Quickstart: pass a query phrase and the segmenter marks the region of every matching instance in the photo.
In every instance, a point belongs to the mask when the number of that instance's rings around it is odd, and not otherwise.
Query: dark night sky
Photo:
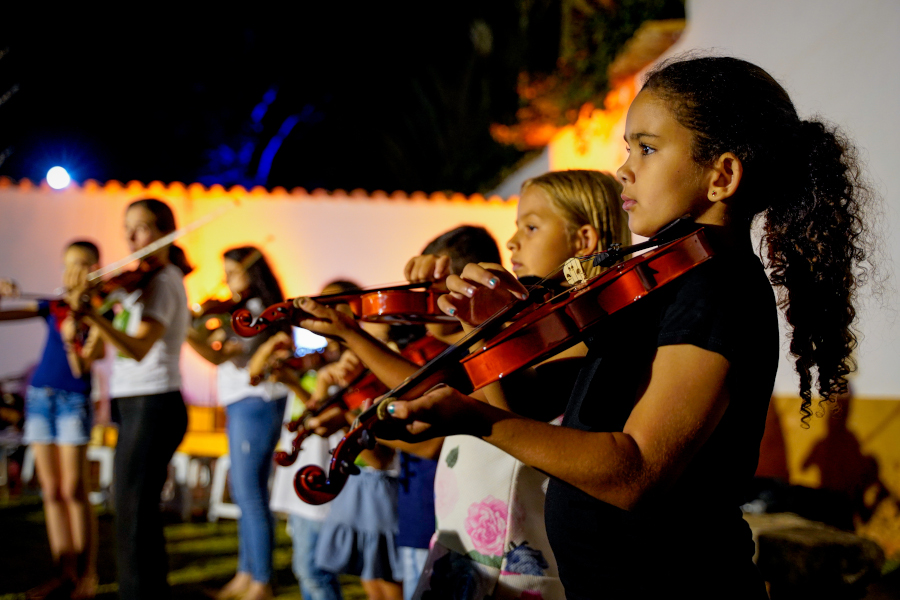
[[[239,13],[190,15],[180,12],[135,14],[48,14],[2,20],[2,46],[10,50],[0,62],[0,95],[16,84],[20,90],[0,108],[0,148],[13,150],[0,169],[0,175],[39,180],[54,163],[68,167],[75,179],[167,181],[302,187],[478,191],[522,156],[516,150],[495,144],[488,135],[489,122],[511,122],[517,106],[515,76],[524,63],[552,65],[558,40],[558,9],[546,4],[546,37],[529,35],[527,47],[519,30],[517,3],[462,1],[453,3],[301,3],[290,12],[251,13],[248,5]],[[478,51],[472,40],[473,23],[487,25],[493,40],[490,53]]]

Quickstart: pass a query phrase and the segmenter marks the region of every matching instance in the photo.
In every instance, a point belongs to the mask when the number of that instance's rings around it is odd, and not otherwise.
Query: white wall
[[[900,71],[896,66],[900,51],[900,3],[895,0],[753,0],[688,0],[688,29],[668,55],[696,48],[712,50],[754,62],[771,73],[788,90],[802,118],[818,114],[844,128],[858,144],[875,187],[885,201],[880,211],[870,212],[870,224],[880,231],[884,254],[876,266],[893,280],[880,299],[865,290],[860,320],[863,336],[858,353],[859,371],[853,383],[858,396],[900,398],[900,331],[896,322],[899,305],[896,295],[895,265],[900,262],[900,145],[896,142],[900,129]],[[785,395],[797,393],[790,364],[783,358],[775,391]]]
[[[437,235],[462,224],[484,225],[497,239],[505,261],[509,256],[503,245],[514,231],[516,201],[452,198],[374,198],[338,193],[331,196],[300,193],[257,194],[240,191],[229,194],[192,187],[152,185],[149,190],[138,185],[77,188],[57,192],[45,187],[0,185],[0,277],[14,277],[24,291],[49,294],[61,284],[61,251],[67,242],[82,236],[98,241],[106,264],[129,254],[123,237],[123,212],[130,201],[150,195],[166,200],[172,206],[181,227],[239,198],[240,205],[179,241],[197,270],[184,279],[190,302],[200,301],[209,296],[223,279],[221,255],[226,248],[251,243],[262,247],[289,297],[316,294],[330,279],[350,278],[365,286],[401,282],[405,263]],[[42,321],[17,324],[0,323],[0,378],[21,372],[38,361],[45,333]],[[185,345],[183,363],[186,397],[196,403],[208,403],[213,386],[214,372]]]

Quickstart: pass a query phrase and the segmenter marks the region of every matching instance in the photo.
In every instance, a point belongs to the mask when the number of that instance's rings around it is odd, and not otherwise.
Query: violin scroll
[[[312,433],[302,425],[303,419],[292,421],[288,426],[289,430],[293,432],[298,432],[292,442],[290,451],[276,451],[273,457],[275,462],[279,465],[285,467],[292,465],[298,457],[303,441]],[[290,425],[294,425],[294,429],[290,429]]]
[[[376,441],[374,436],[367,430],[371,423],[367,427],[363,426],[354,428],[345,436],[334,450],[327,475],[323,469],[317,465],[308,465],[302,468],[295,474],[294,483],[295,492],[304,501],[310,504],[319,505],[332,501],[343,488],[350,476],[359,474],[360,468],[353,463],[353,458],[359,455],[362,450],[374,448]]]
[[[323,469],[317,465],[308,465],[303,467],[295,474],[294,483],[294,489],[298,496],[305,502],[312,505],[320,505],[325,504],[331,501],[336,497],[342,486],[338,487],[337,491],[330,491],[328,488],[328,479]]]
[[[232,315],[232,329],[239,335],[243,337],[252,337],[264,331],[274,323],[278,321],[295,318],[296,313],[303,312],[294,308],[292,302],[288,301],[275,304],[266,308],[255,320],[250,310],[243,308],[234,311]]]

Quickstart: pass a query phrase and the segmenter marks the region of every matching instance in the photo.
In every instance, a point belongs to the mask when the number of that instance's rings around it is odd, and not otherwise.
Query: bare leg
[[[59,460],[61,480],[60,491],[68,513],[73,550],[78,559],[78,566],[76,580],[76,588],[72,595],[74,599],[91,598],[96,594],[97,579],[96,568],[97,544],[97,520],[88,499],[89,489],[89,466],[86,456],[86,445],[60,445],[59,450]]]
[[[271,588],[269,584],[253,580],[249,585],[245,593],[241,596],[241,600],[271,600],[274,596]]]
[[[34,454],[38,477],[41,486],[49,544],[57,572],[48,582],[29,591],[28,596],[32,598],[40,598],[50,593],[70,580],[74,579],[76,575],[72,558],[74,551],[68,512],[61,491],[61,479],[58,448],[53,444],[33,443],[32,448]]]
[[[252,576],[248,573],[239,571],[216,595],[217,600],[227,600],[242,597],[249,587],[252,581]]]

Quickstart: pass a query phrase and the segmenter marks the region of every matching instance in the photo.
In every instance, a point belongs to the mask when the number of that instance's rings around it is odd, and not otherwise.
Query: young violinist
[[[327,465],[330,458],[329,450],[337,444],[343,435],[342,430],[338,429],[326,438],[313,433],[305,439],[292,465],[276,466],[270,504],[271,510],[287,514],[293,549],[292,569],[298,581],[302,596],[311,600],[341,600],[342,594],[338,574],[317,566],[315,558],[319,536],[330,508],[328,505],[314,506],[301,501],[294,490],[293,482],[296,471],[307,464]],[[291,367],[289,361],[294,352],[293,340],[286,332],[278,332],[262,344],[251,359],[249,366],[251,376],[263,377],[284,383],[292,392],[283,421],[290,422],[310,404],[311,394],[302,384],[304,374]],[[337,294],[359,289],[356,284],[346,281],[335,281],[325,286],[322,294]],[[318,372],[328,367],[341,354],[338,342],[330,341],[324,353],[326,364]],[[288,448],[293,435],[283,435],[282,444]],[[327,378],[317,376],[314,383],[318,386]],[[319,390],[318,398],[327,397],[327,390]]]
[[[853,296],[866,252],[862,210],[869,196],[847,139],[819,121],[800,119],[785,90],[767,72],[745,61],[726,57],[679,57],[654,68],[629,110],[624,134],[629,156],[617,172],[631,231],[650,237],[684,214],[703,226],[716,255],[659,290],[603,319],[584,335],[590,351],[575,380],[561,427],[554,427],[478,402],[445,386],[410,402],[397,401],[384,408],[396,424],[381,435],[399,431],[408,439],[457,433],[478,437],[552,476],[545,505],[547,530],[568,598],[658,598],[681,592],[696,598],[766,598],[766,590],[752,561],[754,543],[739,510],[742,487],[754,473],[778,359],[777,302],[770,283],[776,285],[792,331],[791,352],[796,357],[804,418],[809,418],[814,366],[819,394],[826,401],[845,391],[855,345]],[[468,315],[472,296],[524,293],[512,277],[495,269],[469,265],[460,277],[451,277],[440,305],[448,312]],[[770,280],[751,243],[750,224],[758,215],[763,225],[762,239]]]
[[[87,280],[88,269],[83,267],[66,274],[67,302],[75,312],[117,350],[110,380],[113,419],[119,427],[114,466],[114,492],[119,588],[121,598],[164,598],[170,595],[167,580],[168,564],[159,505],[169,461],[182,440],[187,428],[187,413],[181,393],[180,353],[189,325],[190,317],[182,279],[191,269],[181,249],[172,245],[161,248],[144,258],[136,272],[120,279],[121,287],[110,291],[106,303],[116,303],[114,320],[110,321],[83,299],[94,292]],[[142,199],[131,203],[124,214],[125,237],[131,251],[137,252],[176,229],[174,214],[168,205],[157,199]]]
[[[42,356],[26,392],[24,441],[33,451],[42,494],[48,537],[56,573],[48,582],[28,591],[28,598],[41,598],[67,587],[72,598],[90,598],[94,596],[97,584],[96,562],[97,546],[96,517],[89,503],[89,470],[86,452],[92,427],[91,364],[104,355],[104,346],[95,327],[86,329],[60,300],[41,300],[0,311],[0,321],[41,317],[47,321],[48,332]],[[77,268],[98,269],[99,251],[93,242],[79,240],[69,244],[62,257],[65,273]],[[16,297],[17,291],[12,281],[0,281],[0,295]]]
[[[431,553],[432,574],[425,590],[480,589],[496,594],[540,593],[546,599],[564,597],[543,523],[543,484],[547,478],[506,453],[470,436],[451,436],[437,446],[440,453],[435,481],[437,537]],[[517,231],[507,243],[517,276],[549,277],[565,259],[596,253],[599,244],[625,243],[630,236],[624,216],[618,207],[619,186],[611,176],[599,172],[582,170],[548,173],[524,183],[517,211]],[[550,420],[562,413],[562,407],[548,410],[525,390],[534,390],[534,382],[528,381],[509,390],[484,390],[487,401],[507,407],[507,400],[518,410]],[[414,258],[406,266],[406,277],[416,280],[441,280],[464,266],[434,253]],[[300,324],[325,333],[333,333],[329,323],[311,319]],[[318,307],[305,303],[301,307],[313,313],[317,319],[333,319]],[[408,370],[394,375],[394,386],[412,372]],[[499,266],[495,257],[483,262]],[[567,354],[577,358],[577,348]],[[458,247],[454,254],[466,254]],[[453,341],[463,337],[460,330]]]
[[[189,328],[187,340],[190,346],[204,358],[217,366],[218,404],[225,406],[227,415],[227,433],[231,466],[229,479],[233,497],[241,510],[238,526],[239,548],[237,573],[219,592],[216,597],[222,599],[260,600],[272,597],[272,554],[274,546],[274,522],[269,506],[268,482],[272,466],[271,457],[278,439],[287,398],[287,389],[281,384],[265,381],[256,386],[251,386],[247,364],[258,347],[279,330],[274,328],[254,338],[242,338],[229,333],[230,323],[226,313],[224,325],[210,336],[203,336],[198,327]],[[234,300],[231,310],[246,307],[255,317],[267,307],[284,300],[281,287],[266,259],[256,247],[247,246],[229,249],[223,255],[225,278]]]

